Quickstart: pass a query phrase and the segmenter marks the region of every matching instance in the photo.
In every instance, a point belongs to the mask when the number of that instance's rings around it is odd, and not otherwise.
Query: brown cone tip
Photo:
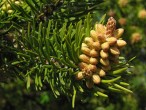
[[[109,36],[113,36],[114,32],[114,31],[116,28],[116,20],[112,17],[111,16],[108,20],[107,24],[106,25],[106,35]]]

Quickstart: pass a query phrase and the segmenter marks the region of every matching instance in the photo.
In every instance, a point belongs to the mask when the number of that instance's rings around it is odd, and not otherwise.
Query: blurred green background
[[[94,16],[93,20],[98,22],[105,13],[107,18],[113,16],[117,21],[117,27],[121,27],[125,29],[124,33],[123,38],[127,42],[127,46],[123,49],[122,54],[126,59],[130,59],[132,57],[136,56],[136,59],[131,63],[134,67],[132,71],[133,74],[129,80],[130,81],[131,89],[134,93],[125,95],[121,94],[122,95],[116,94],[111,94],[110,99],[99,98],[90,96],[83,100],[78,100],[78,97],[75,103],[76,105],[74,109],[77,110],[133,110],[146,110],[146,1],[144,0],[106,0],[100,2],[104,3],[98,9],[94,10],[87,10],[87,12],[91,12]],[[14,79],[9,79],[5,82],[0,83],[0,110],[56,110],[70,110],[72,109],[71,105],[71,101],[63,95],[56,99],[53,94],[51,90],[46,86],[41,90],[36,92],[35,88],[31,87],[30,89],[26,89],[26,82],[19,78]],[[71,22],[78,20],[78,16],[76,14]],[[3,44],[7,44],[11,46],[11,41],[3,42]],[[75,7],[76,9],[72,11],[79,11],[78,7]],[[89,6],[90,1],[93,2],[92,0],[89,0],[88,4]],[[1,74],[4,71],[0,70]],[[2,11],[2,4],[1,6],[1,13]],[[5,54],[6,57],[9,53]],[[10,36],[8,39],[11,40]],[[0,80],[5,80],[4,78]],[[61,8],[58,5],[57,7]]]

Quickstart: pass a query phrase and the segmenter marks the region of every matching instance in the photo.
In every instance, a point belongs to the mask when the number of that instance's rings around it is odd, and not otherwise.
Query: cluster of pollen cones
[[[117,63],[118,63],[120,53],[120,49],[126,45],[126,42],[120,38],[124,31],[122,28],[116,29],[116,20],[112,17],[110,17],[107,22],[106,26],[101,24],[95,24],[95,29],[90,31],[90,36],[85,38],[81,46],[81,50],[82,54],[79,57],[79,58],[81,62],[79,64],[80,71],[76,74],[76,79],[79,80],[85,79],[86,83],[86,85],[88,88],[92,88],[94,84],[98,84],[101,82],[101,78],[104,77],[107,73],[107,71],[111,70],[111,65]]]

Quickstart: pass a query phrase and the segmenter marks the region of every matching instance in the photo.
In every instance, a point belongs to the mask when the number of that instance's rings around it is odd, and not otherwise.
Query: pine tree
[[[126,42],[120,38],[123,32],[122,28],[116,30],[116,20],[112,17],[108,19],[106,24],[104,15],[101,20],[96,23],[92,21],[94,11],[101,9],[102,3],[101,1],[91,0],[93,1],[83,0],[78,1],[76,0],[69,1],[59,0],[54,0],[50,1],[44,0],[31,0],[17,1],[9,0],[1,2],[0,27],[0,33],[1,37],[0,46],[1,47],[0,51],[1,53],[0,58],[1,62],[0,67],[0,72],[2,77],[0,81],[5,82],[13,80],[17,77],[25,81],[28,89],[33,85],[38,91],[42,89],[51,90],[56,98],[64,95],[70,99],[72,103],[72,107],[75,108],[75,99],[78,100],[85,99],[90,96],[98,96],[102,97],[107,98],[118,92],[121,93],[131,93],[133,92],[126,87],[130,85],[124,81],[130,76],[130,71],[131,66],[129,64],[134,58],[127,61],[124,57],[120,56],[120,49],[126,45]]]

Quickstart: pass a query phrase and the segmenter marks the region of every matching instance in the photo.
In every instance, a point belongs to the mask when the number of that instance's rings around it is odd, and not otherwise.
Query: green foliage
[[[10,69],[13,74],[13,69],[10,68],[13,66],[10,66],[11,60],[15,60],[16,54],[15,52],[14,52],[16,48],[14,48],[17,44],[15,39],[19,39],[17,38],[22,35],[22,33],[23,29],[25,34],[28,29],[27,28],[28,21],[29,22],[31,22],[34,26],[32,27],[37,27],[40,23],[41,22],[48,24],[48,21],[51,21],[53,18],[53,22],[57,22],[57,24],[53,24],[55,27],[56,28],[54,32],[59,29],[61,29],[59,27],[63,25],[62,23],[66,22],[68,18],[71,18],[68,16],[65,17],[60,15],[62,15],[66,12],[61,12],[62,8],[63,9],[67,11],[66,13],[70,13],[71,10],[74,11],[73,9],[69,9],[68,10],[68,6],[71,8],[71,7],[75,7],[73,6],[78,3],[78,1],[71,1],[51,0],[52,1],[44,0],[36,0],[38,1],[32,0],[26,0],[22,1],[22,4],[18,5],[16,5],[13,1],[9,0],[7,1],[2,1],[0,4],[0,11],[1,9],[0,18],[0,44],[2,49],[0,50],[2,54],[1,53],[2,65],[1,63],[2,67],[1,68],[5,67],[5,70],[0,70],[3,71],[9,70],[6,72],[7,74]],[[83,0],[79,2],[81,3],[83,5],[90,6],[87,8],[89,8],[95,5],[99,5],[100,2],[92,1],[92,3]],[[2,14],[3,9],[3,5],[10,5],[12,10],[14,11],[13,13],[9,14],[8,15],[7,10],[3,13]],[[11,53],[14,58],[10,59],[8,55],[4,55],[8,53]],[[86,10],[82,9],[81,12],[85,12],[89,9],[86,8]],[[66,25],[68,26],[71,22],[68,22]],[[80,14],[79,16],[78,14],[78,18],[81,18]],[[3,61],[3,58],[4,60],[6,56],[6,61]],[[57,16],[53,14],[56,13],[58,17],[55,17]],[[63,36],[64,33],[59,33],[62,34],[61,36]],[[16,67],[16,70],[14,71],[19,71]],[[73,17],[74,16],[76,15],[72,13]],[[97,7],[94,7],[94,9],[97,9]],[[56,39],[60,40],[58,38],[58,37]],[[23,73],[23,70],[19,70],[22,71]],[[8,65],[8,67],[5,66]],[[21,73],[22,72],[18,73],[21,74]],[[65,24],[64,27],[65,29]],[[10,61],[8,60],[11,59]],[[20,62],[15,62],[18,63]]]
[[[85,26],[82,25],[82,21],[80,21],[76,24],[74,25],[70,24],[67,28],[67,23],[64,23],[63,27],[62,28],[58,30],[56,26],[58,25],[52,21],[54,20],[49,20],[47,27],[45,27],[45,24],[40,23],[38,27],[33,24],[28,23],[28,27],[27,34],[23,28],[22,31],[22,36],[17,38],[18,45],[17,50],[16,52],[18,56],[17,60],[12,62],[13,67],[15,72],[16,71],[21,75],[26,77],[27,83],[27,88],[29,88],[31,83],[36,85],[36,89],[41,89],[43,85],[43,83],[47,82],[50,86],[55,96],[57,97],[62,94],[65,94],[71,97],[73,93],[73,102],[74,104],[76,90],[75,89],[75,81],[74,76],[77,71],[78,71],[78,67],[77,67],[79,62],[78,58],[80,51],[80,46],[84,37],[87,35],[83,34],[87,31],[89,32],[89,29],[84,27],[90,24],[91,20],[90,21],[90,16],[89,14],[85,21]],[[73,27],[75,26],[76,28]],[[23,74],[22,72],[23,69]]]

